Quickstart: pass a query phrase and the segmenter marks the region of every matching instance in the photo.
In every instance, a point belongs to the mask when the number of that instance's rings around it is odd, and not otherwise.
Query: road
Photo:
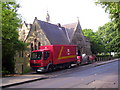
[[[64,72],[63,74],[51,77],[47,79],[41,80],[40,80],[33,82],[23,84],[9,87],[10,88],[118,88],[118,69],[120,72],[120,67],[118,67],[118,63],[120,63],[120,59],[119,61],[117,61],[110,63],[102,65],[95,67],[90,66],[92,65],[86,65],[82,67],[77,67],[70,69],[64,71],[64,69],[62,72]],[[56,71],[58,72],[56,73],[60,73],[62,71]],[[54,73],[50,75],[53,75],[55,73],[57,72],[54,72]],[[47,76],[47,73],[46,74]]]

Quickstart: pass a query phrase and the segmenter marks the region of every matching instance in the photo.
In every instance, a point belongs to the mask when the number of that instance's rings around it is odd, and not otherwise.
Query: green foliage
[[[114,58],[120,58],[120,53],[116,54],[115,54]]]
[[[28,69],[29,68],[25,69],[23,73],[24,73],[24,74],[32,71],[30,68]]]
[[[83,31],[84,35],[90,38],[91,42],[91,50],[93,54],[95,54],[100,53],[104,51],[104,47],[102,43],[102,41],[98,35],[94,32],[93,31],[92,29],[84,29]]]
[[[14,73],[14,57],[16,53],[16,51],[18,51],[24,49],[25,45],[23,42],[18,40],[18,30],[17,32],[19,25],[20,27],[21,19],[18,18],[17,9],[18,7],[19,9],[19,4],[17,4],[14,2],[0,2],[2,5],[2,65],[5,71],[7,71],[11,73]]]
[[[0,73],[2,73],[3,76],[7,74],[10,74],[10,72],[5,70],[4,67]]]
[[[120,44],[119,40],[120,42],[119,38],[120,39],[117,34],[116,28],[114,26],[116,25],[112,22],[110,22],[104,25],[105,26],[99,27],[99,28],[97,32],[97,33],[101,38],[103,41],[103,43],[105,47],[105,51],[106,53],[109,52],[119,52],[120,50],[119,46]]]
[[[103,7],[101,8],[105,8],[105,12],[106,12],[110,14],[110,18],[113,20],[117,20],[117,23],[119,21],[119,17],[120,7],[120,1],[118,2],[102,2],[99,0],[97,0],[99,1],[95,3],[98,4],[99,4]]]
[[[120,36],[119,38],[120,34],[120,1],[118,2],[100,2],[100,0],[97,0],[99,1],[95,3],[98,4],[100,4],[104,9],[105,7],[105,10],[108,14],[109,12],[110,17],[112,22],[110,23],[108,23],[101,27],[99,27],[99,33],[100,31],[103,39],[104,37],[105,48],[109,50],[106,52],[120,52],[120,47],[119,49],[120,45]]]

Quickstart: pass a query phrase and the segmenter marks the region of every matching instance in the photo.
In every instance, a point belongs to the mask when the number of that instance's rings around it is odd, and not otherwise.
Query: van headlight
[[[45,68],[43,67],[39,68],[42,70]]]

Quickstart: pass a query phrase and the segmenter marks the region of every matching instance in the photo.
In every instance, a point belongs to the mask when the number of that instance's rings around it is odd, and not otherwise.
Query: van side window
[[[49,58],[50,54],[50,52],[44,52],[44,60],[47,60]]]

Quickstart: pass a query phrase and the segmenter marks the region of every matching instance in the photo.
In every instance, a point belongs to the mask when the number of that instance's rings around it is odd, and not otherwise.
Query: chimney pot
[[[61,25],[62,24],[58,23],[58,27],[61,27]]]

